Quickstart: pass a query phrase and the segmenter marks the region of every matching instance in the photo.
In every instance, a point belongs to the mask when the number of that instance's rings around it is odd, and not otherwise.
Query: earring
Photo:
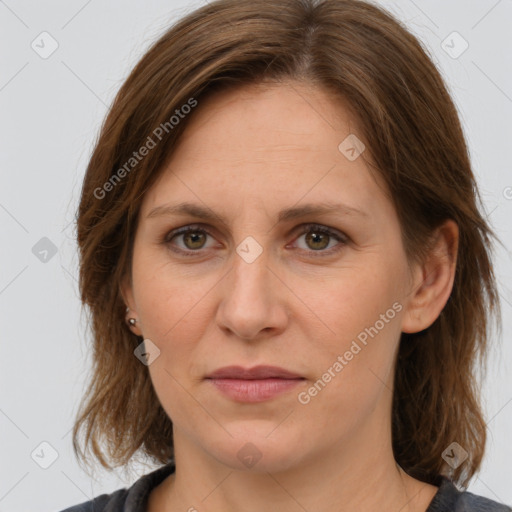
[[[126,321],[128,325],[132,326],[132,327],[136,325],[137,320],[134,318],[128,318]],[[130,310],[127,306],[126,311],[127,314]]]

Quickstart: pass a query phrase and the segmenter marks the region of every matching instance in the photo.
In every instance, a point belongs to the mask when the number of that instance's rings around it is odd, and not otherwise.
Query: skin
[[[349,105],[315,86],[294,82],[247,86],[219,92],[201,103],[159,179],[143,198],[135,239],[131,275],[122,285],[123,296],[137,322],[132,332],[151,340],[161,352],[148,368],[156,394],[173,423],[177,471],[162,482],[149,496],[148,511],[261,511],[269,508],[282,511],[425,511],[438,488],[409,477],[394,461],[391,445],[391,408],[394,363],[401,332],[417,332],[431,325],[444,307],[453,286],[459,229],[449,220],[435,234],[436,246],[427,262],[411,265],[405,255],[398,218],[382,182],[369,169],[370,149],[351,162],[337,147],[351,132],[363,139]],[[231,401],[203,378],[212,371],[228,365],[255,366],[262,364],[279,366],[305,377],[294,389],[265,402],[250,404]],[[299,402],[297,394],[308,390],[366,328],[374,325],[396,302],[402,307],[307,405]],[[278,222],[278,212],[288,207],[327,202],[348,204],[366,215],[349,215],[341,211]],[[174,215],[147,216],[154,207],[186,201],[209,208],[226,222]],[[250,264],[235,251],[248,235],[255,239],[263,252]],[[173,229],[197,224],[211,233],[192,240],[183,235],[163,240]],[[315,242],[307,223],[320,224],[348,237],[344,243],[331,236]],[[250,441],[261,458],[250,469],[239,460],[236,453]],[[191,258],[172,251],[171,247],[190,252]]]

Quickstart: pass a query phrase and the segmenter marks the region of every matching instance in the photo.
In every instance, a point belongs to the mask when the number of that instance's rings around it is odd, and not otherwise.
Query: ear
[[[136,307],[134,299],[133,288],[130,276],[127,273],[123,278],[120,285],[120,292],[127,307],[127,311],[125,317],[125,321],[128,328],[135,334],[139,336],[143,336],[140,326],[141,325],[138,313]],[[130,317],[136,320],[135,325],[130,325],[129,322]]]
[[[414,284],[410,291],[402,322],[402,332],[409,333],[419,332],[427,328],[435,322],[448,300],[452,290],[455,274],[459,237],[458,225],[450,219],[444,222],[434,233],[434,246],[424,263],[415,267],[414,272]]]

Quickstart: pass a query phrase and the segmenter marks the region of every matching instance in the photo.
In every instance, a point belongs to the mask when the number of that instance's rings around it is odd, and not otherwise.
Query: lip
[[[207,378],[212,379],[220,378],[225,379],[235,379],[250,380],[274,378],[285,379],[301,379],[301,376],[276,366],[261,365],[251,368],[244,368],[240,366],[230,366],[221,368],[208,375]]]
[[[259,366],[251,368],[244,368],[240,366],[231,366],[217,369],[205,378],[216,387],[216,389],[236,402],[254,403],[269,400],[285,392],[290,390],[305,379],[301,376],[279,367],[273,366]]]

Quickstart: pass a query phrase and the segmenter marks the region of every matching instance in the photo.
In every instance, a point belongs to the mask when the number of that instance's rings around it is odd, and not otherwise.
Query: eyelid
[[[200,223],[196,223],[192,224],[188,224],[180,227],[178,227],[168,231],[166,229],[164,236],[164,240],[170,241],[173,238],[177,236],[188,232],[197,231],[201,231],[213,236],[212,231],[209,227]]]

